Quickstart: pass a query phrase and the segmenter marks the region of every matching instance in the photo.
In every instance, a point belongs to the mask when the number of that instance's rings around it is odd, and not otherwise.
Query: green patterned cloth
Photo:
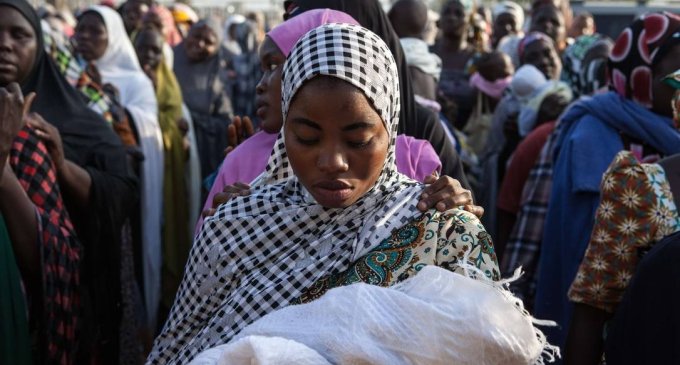
[[[65,44],[58,42],[51,36],[49,32],[44,32],[44,43],[46,51],[53,59],[58,69],[69,83],[72,86],[82,93],[89,108],[98,114],[103,116],[106,121],[111,124],[115,121],[111,112],[111,106],[112,102],[109,97],[105,94],[100,85],[98,85],[87,75],[69,47]]]

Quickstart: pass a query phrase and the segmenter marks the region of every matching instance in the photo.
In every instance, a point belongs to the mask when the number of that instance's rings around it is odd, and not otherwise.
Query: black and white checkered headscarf
[[[298,42],[285,63],[283,74],[283,111],[285,120],[292,99],[306,81],[320,75],[340,78],[361,90],[379,113],[389,134],[390,142],[386,160],[376,184],[354,204],[347,208],[326,208],[317,204],[293,174],[285,149],[283,131],[279,136],[266,170],[254,185],[251,195],[234,199],[220,206],[216,214],[206,220],[191,251],[184,278],[165,327],[155,342],[149,363],[186,363],[203,350],[227,342],[247,325],[270,312],[287,305],[323,276],[346,270],[353,261],[377,245],[395,229],[401,227],[419,214],[415,206],[422,186],[397,172],[395,161],[395,148],[399,111],[399,90],[396,64],[387,46],[377,35],[362,27],[344,24],[328,24],[310,31]]]

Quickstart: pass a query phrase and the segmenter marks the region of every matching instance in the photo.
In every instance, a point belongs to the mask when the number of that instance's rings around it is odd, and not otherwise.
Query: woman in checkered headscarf
[[[419,213],[414,204],[424,186],[396,172],[394,151],[399,115],[399,90],[396,64],[385,43],[372,32],[359,26],[344,24],[328,24],[310,31],[296,45],[285,63],[282,86],[284,125],[265,172],[254,184],[251,195],[233,199],[222,205],[214,216],[208,218],[192,249],[182,284],[164,329],[156,340],[149,363],[185,363],[207,348],[227,342],[251,322],[281,307],[316,299],[330,288],[360,282],[388,286],[412,276],[424,265],[435,264],[455,271],[461,259],[467,254],[468,260],[492,278],[497,278],[496,257],[488,234],[472,214],[457,209]]]

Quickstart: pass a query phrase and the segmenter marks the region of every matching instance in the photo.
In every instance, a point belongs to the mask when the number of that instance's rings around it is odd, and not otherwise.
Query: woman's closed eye
[[[32,34],[29,32],[21,28],[17,28],[12,30],[12,37],[15,39],[24,40],[32,38]]]
[[[373,138],[369,138],[369,139],[360,140],[356,141],[348,141],[347,143],[350,147],[359,149],[368,147],[372,144],[373,140]]]
[[[318,138],[310,137],[305,137],[298,135],[296,135],[296,141],[301,144],[303,145],[310,146],[314,145],[319,142]]]

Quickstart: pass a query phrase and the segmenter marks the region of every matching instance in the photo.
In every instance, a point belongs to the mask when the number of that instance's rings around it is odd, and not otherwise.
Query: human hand
[[[25,116],[25,118],[27,125],[33,128],[38,136],[45,144],[58,172],[63,170],[65,160],[62,141],[58,129],[45,120],[37,113],[30,113]]]
[[[32,103],[35,98],[35,93],[30,93],[25,99],[18,83],[11,83],[6,88],[0,87],[0,158],[4,161],[9,154],[13,142],[18,133],[24,125],[24,116],[30,109]]]
[[[119,91],[117,87],[110,83],[105,83],[107,84],[102,85],[102,90],[112,99],[116,101],[120,101],[120,95]]]
[[[417,205],[418,209],[424,212],[429,209],[434,208],[441,212],[460,206],[465,210],[473,214],[479,218],[481,218],[484,212],[484,208],[474,205],[471,192],[461,186],[460,181],[447,176],[438,177],[434,174],[429,176],[425,179],[424,183],[428,185],[423,192]]]
[[[188,134],[189,128],[189,123],[186,118],[182,117],[177,120],[177,126],[182,136],[186,136]]]
[[[232,123],[228,127],[227,134],[228,142],[228,146],[225,151],[225,155],[255,133],[253,124],[250,118],[246,116],[244,117],[236,116],[232,119]]]
[[[85,72],[95,84],[100,85],[102,85],[102,78],[100,73],[98,69],[94,63],[88,63],[88,64],[85,69]]]
[[[157,87],[157,76],[156,72],[149,64],[143,66],[143,70],[146,75],[151,81],[155,90]]]
[[[250,187],[248,184],[237,182],[234,184],[225,186],[222,192],[217,194],[213,197],[212,208],[204,210],[202,214],[204,218],[215,214],[216,210],[220,205],[225,203],[234,197],[239,196],[245,196],[250,195]]]

